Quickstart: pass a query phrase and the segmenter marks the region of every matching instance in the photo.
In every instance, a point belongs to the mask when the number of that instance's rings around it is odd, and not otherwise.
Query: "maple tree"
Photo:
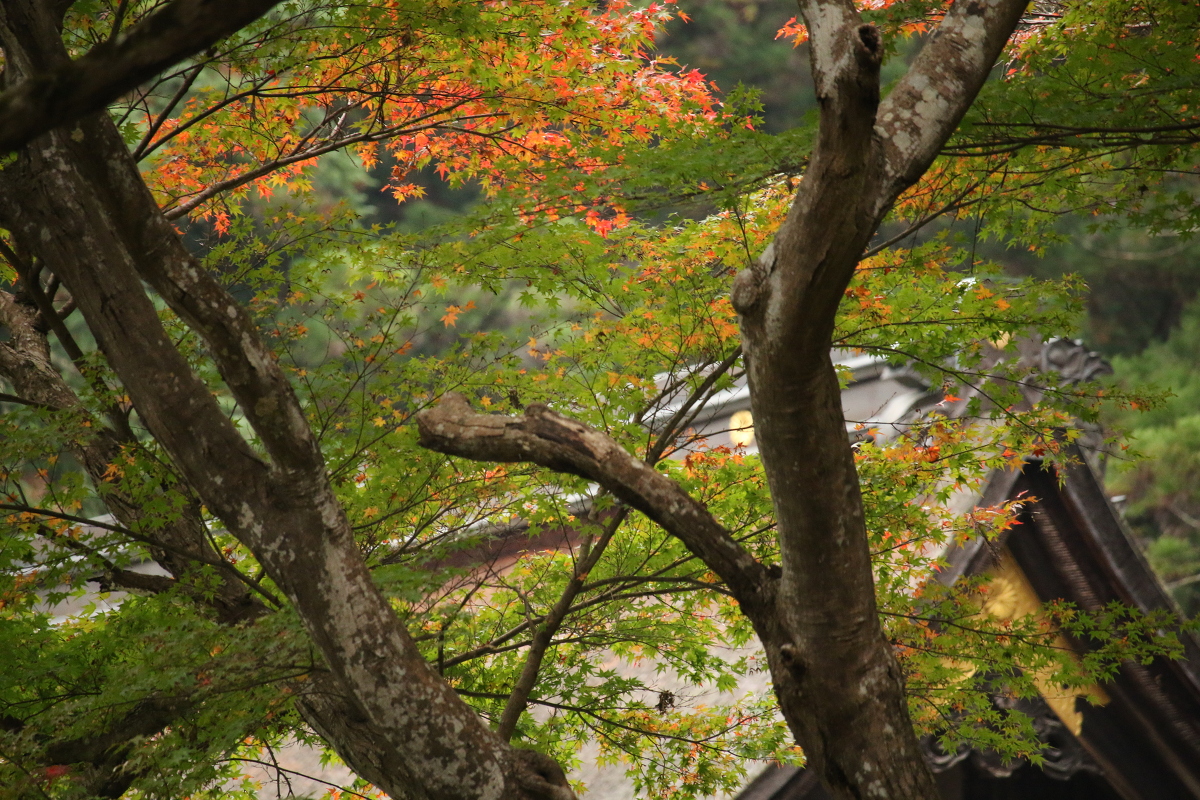
[[[395,797],[572,797],[563,769],[595,738],[601,760],[624,761],[645,794],[695,796],[738,786],[750,759],[808,760],[838,797],[935,797],[917,732],[1028,756],[1040,748],[1027,719],[987,704],[997,668],[1011,693],[1036,693],[1035,675],[1083,688],[1125,660],[1176,652],[1166,620],[1115,609],[1091,616],[1063,606],[1008,624],[981,614],[977,581],[941,587],[935,551],[1010,523],[1011,508],[956,514],[925,507],[1035,452],[1053,461],[1102,399],[1094,387],[1056,388],[1029,405],[1027,365],[995,357],[1006,341],[1070,329],[1079,291],[1072,283],[1002,282],[950,238],[901,244],[940,216],[988,212],[989,230],[1019,242],[1040,230],[1028,207],[1089,206],[1186,231],[1195,210],[1190,194],[1151,192],[1191,163],[1192,101],[1170,42],[1196,33],[1191,9],[1054,6],[1027,17],[1024,2],[804,2],[783,35],[808,39],[820,117],[815,126],[769,136],[756,125],[752,97],[717,98],[701,76],[646,54],[669,6],[530,2],[264,3],[213,30],[183,35],[170,22],[220,3],[0,2],[8,87],[0,99],[0,129],[15,151],[0,173],[5,288],[0,293],[4,584],[0,649],[13,655],[0,683],[0,777],[29,796],[238,796],[242,768],[294,740],[325,747],[369,786]],[[419,235],[357,226],[350,210],[317,205],[313,185],[323,155],[391,164],[390,192],[399,200],[419,196],[418,169],[481,186],[488,200],[455,224]],[[936,413],[892,444],[849,446],[832,346],[911,360],[981,427]],[[747,376],[762,458],[701,446],[678,459],[703,400]],[[652,659],[688,685],[726,691],[718,702],[689,702],[607,663],[604,653],[626,663]],[[100,584],[131,593],[115,608],[58,621],[49,605]],[[44,108],[28,105],[38,80],[77,89],[78,64],[103,62],[112,78]],[[898,36],[931,34],[882,101],[879,68]],[[1110,127],[1078,124],[1077,75],[1090,68]],[[651,225],[644,211],[699,199],[713,214]],[[491,544],[517,536],[541,542],[501,569]],[[739,675],[768,668],[773,696],[738,693]],[[1056,646],[1062,630],[1095,643],[1082,660]],[[1117,116],[1158,113],[1176,121],[1126,126]],[[975,101],[999,60],[1007,74]]]

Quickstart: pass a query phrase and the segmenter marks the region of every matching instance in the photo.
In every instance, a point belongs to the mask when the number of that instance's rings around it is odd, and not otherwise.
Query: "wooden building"
[[[1048,691],[1035,701],[1019,701],[997,694],[993,703],[1029,714],[1044,744],[1041,767],[1024,761],[1005,762],[994,752],[964,748],[949,754],[931,740],[922,743],[945,800],[1200,800],[1200,641],[1184,634],[1185,657],[1180,660],[1159,659],[1150,664],[1124,663],[1113,681],[1098,686],[1102,704],[1094,705],[1074,696],[1056,696]],[[947,555],[951,566],[942,579],[951,583],[966,575],[990,575],[1012,615],[1023,615],[1052,599],[1068,600],[1085,610],[1096,610],[1113,601],[1145,611],[1176,608],[1104,491],[1094,456],[1075,448],[1076,463],[1060,472],[1033,459],[1021,469],[994,475],[975,503],[990,506],[1020,497],[1037,498],[1023,504],[1019,520],[999,542],[976,541]],[[843,398],[848,418],[857,407],[869,422],[902,425],[931,401],[912,378],[862,359]],[[777,767],[760,774],[741,794],[738,800],[823,800],[829,797],[814,774],[799,769]],[[1066,382],[1088,379],[1106,368],[1103,362],[1074,342],[1058,340],[1031,354]],[[1082,653],[1087,643],[1072,641],[1068,644]],[[727,420],[740,409],[728,409]]]

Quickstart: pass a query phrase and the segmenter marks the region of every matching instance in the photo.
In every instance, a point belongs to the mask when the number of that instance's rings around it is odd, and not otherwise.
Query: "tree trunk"
[[[879,625],[861,496],[830,353],[836,311],[864,249],[896,197],[923,174],[976,95],[1025,6],[1024,0],[961,0],[955,3],[904,79],[880,107],[879,71],[883,50],[878,30],[863,24],[851,2],[802,0],[800,7],[810,34],[812,66],[821,116],[817,143],[789,214],[771,246],[755,264],[737,275],[731,299],[740,316],[756,433],[775,508],[782,565],[777,608],[786,641],[770,659],[783,711],[805,752],[836,798],[937,798],[933,777],[922,762],[908,713],[901,670]]]
[[[884,49],[876,27],[863,24],[852,0],[800,0],[810,39],[812,67],[821,114],[818,140],[788,216],[764,255],[735,278],[731,299],[740,316],[756,434],[773,499],[782,561],[779,579],[761,569],[703,509],[646,464],[633,463],[614,441],[544,408],[530,408],[522,419],[472,414],[459,397],[419,416],[422,444],[436,450],[481,460],[530,461],[595,480],[673,533],[726,582],[764,644],[781,709],[810,763],[838,799],[886,798],[932,800],[938,796],[932,775],[923,761],[908,713],[901,670],[878,621],[862,501],[830,352],[836,311],[870,238],[898,195],[922,176],[975,97],[1025,8],[1026,0],[957,0],[887,102],[880,103],[879,71]]]

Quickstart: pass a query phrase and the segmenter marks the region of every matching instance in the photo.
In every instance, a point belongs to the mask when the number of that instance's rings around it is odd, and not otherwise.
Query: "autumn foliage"
[[[432,668],[489,724],[503,719],[541,631],[548,631],[533,689],[518,705],[511,740],[571,766],[620,764],[643,797],[698,797],[736,790],[756,761],[804,762],[765,682],[743,682],[766,668],[750,625],[714,572],[676,539],[587,480],[527,464],[482,464],[417,447],[414,416],[453,390],[482,410],[514,415],[543,402],[605,433],[688,491],[762,564],[778,566],[779,544],[761,460],[742,448],[713,447],[696,433],[696,412],[716,393],[744,383],[739,320],[728,296],[733,275],[759,257],[787,215],[816,137],[813,129],[764,134],[752,96],[720,93],[698,71],[655,56],[655,37],[678,12],[672,3],[412,0],[339,3],[286,1],[262,19],[109,109],[159,206],[210,271],[251,315],[298,398],[366,567]],[[831,342],[839,354],[872,354],[925,380],[932,398],[923,415],[892,437],[860,425],[855,450],[883,627],[907,679],[909,711],[919,733],[1035,759],[1041,747],[1028,719],[992,706],[992,690],[1032,697],[1046,679],[1082,692],[1123,660],[1177,654],[1166,620],[1115,607],[1091,616],[1059,603],[1017,620],[988,615],[984,578],[945,587],[937,580],[946,546],[1012,526],[1020,504],[952,512],[947,501],[1033,454],[1053,464],[1106,404],[1154,401],[1089,384],[1026,392],[1045,377],[1019,356],[1020,342],[1072,333],[1083,289],[1077,281],[1014,280],[975,253],[981,235],[1036,249],[1049,213],[1080,207],[1184,228],[1196,214],[1193,195],[1157,193],[1193,155],[1195,88],[1178,79],[1178,47],[1194,12],[1099,2],[1025,20],[994,81],[936,164],[896,203],[842,296]],[[87,797],[113,769],[129,778],[131,796],[251,797],[249,771],[299,741],[338,761],[330,740],[303,715],[303,699],[327,672],[308,630],[255,555],[212,514],[143,423],[60,283],[6,244],[0,269],[0,320],[3,355],[21,345],[46,354],[62,404],[22,395],[18,359],[0,360],[0,653],[0,782],[57,798]],[[425,230],[375,225],[337,195],[352,188],[329,164],[346,158],[395,203],[419,201],[431,177],[478,191],[478,203]],[[156,3],[86,1],[71,6],[62,39],[78,55],[153,12]],[[1084,128],[1062,70],[1089,72],[1095,108],[1173,115],[1177,131],[1126,133]],[[163,308],[164,329],[254,448],[261,445],[193,326]],[[860,2],[895,54],[940,21],[942,2]],[[215,554],[142,581],[135,566],[169,559],[162,531],[192,520]],[[146,707],[162,713],[98,757],[79,745]],[[231,621],[214,601],[232,583],[253,599],[254,612]],[[1063,631],[1100,642],[1084,660],[1058,646]],[[115,431],[102,464],[88,462],[98,430]],[[360,775],[332,792],[379,797]],[[1135,76],[1129,64],[1149,52],[1162,59]],[[807,32],[793,21],[779,33],[799,46]],[[34,325],[39,291],[55,316]]]

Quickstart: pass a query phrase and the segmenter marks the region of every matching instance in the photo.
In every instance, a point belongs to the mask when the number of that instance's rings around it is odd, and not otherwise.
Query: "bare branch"
[[[733,352],[707,374],[702,382],[686,399],[663,427],[657,440],[647,453],[647,461],[652,464],[658,462],[676,437],[694,417],[693,408],[698,412],[704,407],[701,402],[721,377],[731,369],[742,356],[742,349],[740,344]]]
[[[176,547],[160,538],[149,536],[112,523],[43,508],[13,503],[0,503],[0,511],[10,511],[56,519],[89,527],[112,531],[155,550],[162,551],[181,558],[217,568],[230,577],[263,596],[277,609],[282,605],[279,599],[256,580],[236,569],[232,564],[216,555],[215,550],[193,552],[183,548]],[[256,615],[261,612],[256,608],[252,614]]]
[[[923,228],[946,214],[954,212],[970,206],[979,201],[967,199],[968,195],[981,185],[979,180],[971,183],[965,188],[950,202],[918,219],[901,232],[874,246],[863,253],[862,258],[864,260],[889,248],[918,232]]]
[[[610,437],[539,404],[529,406],[521,418],[473,413],[463,396],[449,392],[437,406],[417,414],[421,445],[436,451],[480,461],[529,462],[596,481],[615,496],[648,516],[676,537],[725,581],[751,618],[771,605],[771,582],[767,569],[752,557],[704,507],[670,479],[627,452]]]
[[[155,594],[168,591],[178,586],[178,581],[166,576],[136,572],[119,567],[102,553],[82,542],[56,532],[44,525],[39,525],[39,531],[43,537],[68,549],[85,554],[103,564],[104,572],[98,581],[104,590],[112,584],[123,588]]]
[[[165,106],[154,119],[133,152],[133,158],[139,162],[146,154],[147,148],[153,140],[155,136],[179,103],[186,95],[205,66],[201,62],[187,70],[177,90]]]
[[[599,561],[612,537],[627,516],[627,509],[621,509],[616,515],[607,521],[599,538],[585,546],[585,551],[575,566],[573,574],[558,600],[541,623],[537,625],[532,642],[520,675],[512,693],[508,698],[497,727],[497,735],[506,740],[510,740],[535,688],[543,660],[553,642],[554,637],[571,610],[576,597],[583,589],[586,577]]]
[[[14,395],[0,392],[0,403],[9,403],[27,406],[49,410],[53,410],[53,407],[36,401],[30,400]]]

